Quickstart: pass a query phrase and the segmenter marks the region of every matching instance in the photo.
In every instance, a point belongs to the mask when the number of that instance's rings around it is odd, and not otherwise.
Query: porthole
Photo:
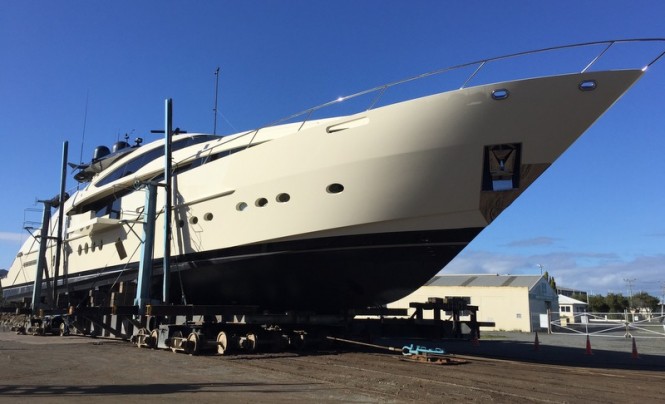
[[[88,243],[85,243],[84,246],[84,253],[87,254],[89,250],[89,248]]]
[[[268,204],[268,200],[265,198],[260,198],[256,200],[255,205],[258,207],[263,207],[267,205]]]
[[[198,217],[194,216],[190,218],[189,221],[190,224],[197,224],[198,222]]]
[[[79,245],[78,248],[78,255],[80,256],[82,253],[83,249],[82,245]]]
[[[96,244],[94,241],[91,246],[91,251],[94,252],[95,252],[96,248]]]
[[[578,88],[582,91],[590,91],[594,90],[597,86],[597,84],[595,80],[586,80],[581,82],[578,86]]]
[[[492,98],[496,100],[503,100],[508,98],[509,96],[509,91],[506,89],[497,89],[492,92]]]
[[[207,221],[211,221],[213,218],[213,214],[209,212],[204,215],[204,220]]]
[[[279,193],[276,198],[277,202],[284,203],[289,201],[290,199],[290,195],[287,193]]]
[[[243,202],[241,202],[236,205],[236,209],[239,211],[244,211],[247,207],[248,206],[247,203]]]
[[[334,183],[327,186],[326,191],[331,194],[335,194],[340,193],[343,191],[344,191],[344,187],[342,184],[336,183]]]

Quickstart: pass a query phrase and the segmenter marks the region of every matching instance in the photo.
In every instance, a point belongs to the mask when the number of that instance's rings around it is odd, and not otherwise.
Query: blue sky
[[[0,268],[8,268],[24,236],[23,219],[38,219],[39,213],[25,216],[24,209],[37,207],[34,200],[57,195],[62,142],[70,141],[70,161],[89,160],[95,145],[108,144],[125,135],[154,139],[149,130],[162,128],[164,98],[174,98],[174,124],[190,131],[213,131],[214,68],[221,67],[218,134],[248,129],[347,94],[442,67],[520,51],[595,40],[665,36],[665,2],[659,1],[464,1],[140,1],[4,1],[0,2],[0,126],[5,173],[0,180],[5,195],[0,200]],[[563,285],[600,293],[628,291],[625,279],[635,279],[634,287],[660,297],[665,279],[665,197],[663,157],[665,142],[665,60],[660,61],[535,184],[446,268],[446,273],[486,273],[537,274],[539,263]]]

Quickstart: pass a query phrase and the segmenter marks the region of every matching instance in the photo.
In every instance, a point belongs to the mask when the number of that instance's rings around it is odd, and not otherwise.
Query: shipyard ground
[[[441,344],[449,352],[461,355],[468,360],[467,364],[451,366],[404,362],[398,354],[373,351],[351,351],[344,346],[321,352],[242,355],[238,356],[194,356],[138,348],[127,342],[79,337],[17,335],[7,331],[0,333],[0,402],[164,402],[314,402],[510,402],[662,402],[665,379],[665,339],[637,339],[638,358],[634,358],[631,339],[591,338],[591,356],[585,346],[586,336],[539,335],[539,347],[535,350],[533,334],[507,333],[488,333],[476,344],[471,341],[445,341]]]

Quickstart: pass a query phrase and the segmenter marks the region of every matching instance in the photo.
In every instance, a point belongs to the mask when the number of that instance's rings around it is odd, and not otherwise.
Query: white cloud
[[[445,269],[444,274],[500,274],[515,273],[516,269],[525,267],[527,259],[524,256],[503,254],[481,251],[468,251],[454,259]]]
[[[554,278],[559,286],[583,290],[603,295],[610,292],[628,295],[629,291],[627,279],[632,279],[633,292],[644,291],[659,298],[663,292],[665,260],[665,254],[624,258],[615,254],[603,253],[569,252],[560,252],[543,254],[525,255],[489,252],[485,251],[465,251],[448,265],[441,274],[540,274],[539,263]]]
[[[551,237],[536,237],[534,238],[514,241],[505,245],[508,247],[525,247],[538,246],[551,245],[555,243],[558,239]]]
[[[9,268],[21,245],[24,240],[25,240],[28,235],[21,233],[0,232],[0,269]]]
[[[4,241],[21,242],[26,239],[24,238],[27,236],[23,233],[0,232],[0,241]]]

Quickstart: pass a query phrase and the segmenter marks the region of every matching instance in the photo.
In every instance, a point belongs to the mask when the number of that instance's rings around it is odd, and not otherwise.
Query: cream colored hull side
[[[641,71],[598,72],[501,83],[449,92],[393,105],[303,129],[179,174],[174,180],[175,202],[172,254],[180,255],[269,242],[336,236],[427,230],[483,228],[565,150],[642,75]],[[139,259],[141,224],[136,222],[145,202],[144,192],[135,192],[122,199],[123,222],[98,220],[86,229],[85,224],[95,222],[89,214],[73,215],[69,224],[66,260],[67,273],[72,278],[77,272],[121,266]],[[499,192],[482,190],[485,146],[499,144],[520,144],[522,179],[518,190]],[[31,248],[26,244],[20,258],[12,265],[8,278],[9,284],[29,282],[34,278],[34,267],[23,265],[36,259],[36,245]],[[162,257],[162,217],[158,216],[155,258]],[[593,79],[598,83],[595,91],[580,91],[578,83]],[[492,90],[507,89],[510,96],[503,100],[492,99]],[[332,193],[327,190],[331,184],[342,184],[343,192]],[[157,206],[163,206],[163,195],[160,190]]]

